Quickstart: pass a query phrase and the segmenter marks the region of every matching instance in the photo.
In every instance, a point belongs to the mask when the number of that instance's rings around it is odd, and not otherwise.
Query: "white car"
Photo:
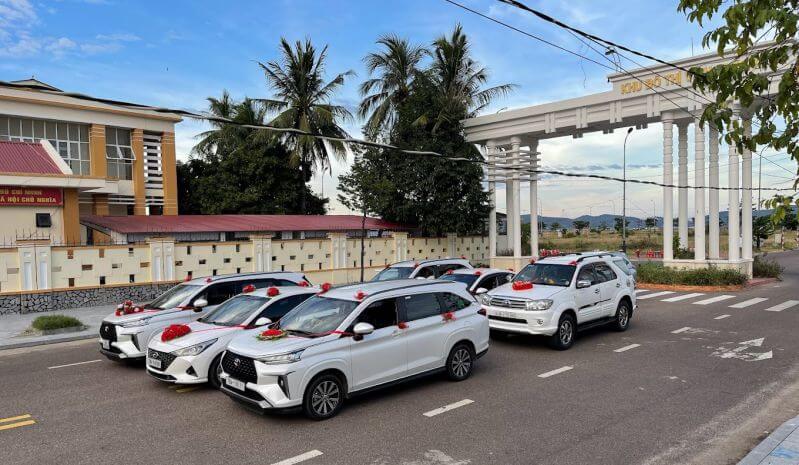
[[[149,303],[141,306],[119,307],[116,312],[106,317],[101,324],[99,333],[100,351],[110,359],[115,361],[144,359],[147,345],[152,336],[159,333],[166,327],[172,324],[188,323],[198,319],[221,303],[233,296],[241,293],[244,286],[251,285],[257,288],[276,286],[311,285],[302,273],[274,272],[272,273],[246,273],[191,279],[173,287]]]
[[[312,419],[320,420],[335,416],[347,397],[418,376],[443,371],[453,380],[460,381],[470,376],[476,359],[487,352],[489,344],[488,322],[480,306],[461,284],[442,281],[406,280],[372,282],[334,288],[310,298],[289,313],[278,323],[262,333],[239,335],[230,342],[222,360],[222,391],[234,399],[260,412],[300,408]]]
[[[148,345],[146,368],[149,374],[163,381],[179,384],[196,384],[208,382],[215,387],[219,387],[220,359],[227,345],[238,334],[276,322],[288,312],[311,296],[319,292],[319,288],[293,286],[262,288],[232,297],[198,320],[187,324],[191,331],[186,335],[165,341],[157,335],[151,339]]]
[[[514,273],[508,270],[485,268],[478,268],[472,269],[462,268],[464,269],[450,270],[438,278],[441,280],[459,282],[465,285],[471,294],[483,293],[502,285],[506,284],[512,280]]]
[[[518,333],[549,336],[552,347],[562,350],[567,349],[573,344],[577,330],[608,324],[618,331],[625,331],[629,326],[636,304],[633,278],[615,265],[613,255],[601,253],[575,254],[545,258],[526,266],[507,284],[478,296],[487,312],[492,333]]]
[[[392,264],[388,266],[371,279],[374,281],[382,281],[402,279],[430,279],[437,278],[452,270],[467,269],[473,269],[469,261],[463,258],[445,258],[443,259],[432,259],[416,261],[405,261]]]

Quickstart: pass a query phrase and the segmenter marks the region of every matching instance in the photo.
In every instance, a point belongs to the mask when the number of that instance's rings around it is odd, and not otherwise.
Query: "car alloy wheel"
[[[340,390],[337,384],[330,380],[325,380],[318,384],[313,391],[311,401],[311,405],[315,413],[321,417],[325,417],[335,411],[341,399],[341,395]]]
[[[569,346],[572,340],[573,336],[574,328],[571,320],[565,318],[561,323],[559,327],[559,333],[560,341],[563,346]]]
[[[470,372],[472,364],[472,359],[471,354],[466,347],[460,347],[453,355],[451,363],[451,370],[456,377],[463,378]]]
[[[629,321],[629,312],[626,306],[627,305],[622,305],[619,309],[618,321],[621,328],[626,327]]]

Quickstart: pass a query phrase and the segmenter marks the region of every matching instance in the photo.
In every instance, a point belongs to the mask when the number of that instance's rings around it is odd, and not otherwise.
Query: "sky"
[[[333,100],[354,112],[360,99],[358,84],[369,77],[361,59],[376,48],[375,41],[380,35],[393,33],[425,46],[460,23],[471,40],[474,57],[490,71],[490,85],[511,83],[517,86],[512,95],[494,102],[484,114],[611,90],[606,69],[543,44],[449,4],[443,0],[299,0],[229,1],[0,0],[0,81],[34,77],[59,88],[95,96],[196,111],[207,109],[206,98],[228,90],[234,98],[271,96],[271,91],[257,63],[278,59],[278,42],[282,36],[291,41],[309,38],[318,46],[328,45],[327,77],[352,69],[355,73]],[[700,45],[704,30],[688,22],[672,0],[609,1],[605,0],[528,0],[528,4],[581,29],[665,59],[676,59],[702,53]],[[590,134],[581,139],[562,138],[543,141],[538,145],[544,167],[621,176],[623,130],[610,135]],[[576,217],[583,214],[620,213],[622,196],[620,183],[557,178],[538,182],[543,215]],[[580,53],[590,53],[573,36],[530,15],[493,0],[461,0],[471,8]],[[661,181],[662,141],[660,124],[632,133],[627,144],[628,177]],[[659,187],[628,186],[628,214],[642,217],[662,214],[662,194]],[[335,162],[331,173],[312,179],[313,190],[331,199],[330,213],[348,213],[336,199],[337,176],[347,171],[352,159]],[[764,152],[775,164],[763,160],[763,187],[784,183],[794,168],[785,155]],[[177,158],[187,160],[196,141],[195,136],[208,128],[204,123],[188,119],[176,127]],[[350,134],[359,137],[362,120],[344,124]],[[522,213],[529,213],[529,190],[522,189]],[[722,147],[721,185],[726,182],[726,147]],[[504,193],[500,184],[496,207],[505,210]],[[726,205],[726,194],[721,192],[722,206]]]

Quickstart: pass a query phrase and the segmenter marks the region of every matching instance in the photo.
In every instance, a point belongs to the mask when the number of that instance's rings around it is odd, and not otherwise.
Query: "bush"
[[[637,280],[642,283],[688,285],[706,286],[741,285],[746,283],[747,279],[746,275],[735,270],[723,269],[713,267],[704,269],[684,270],[665,267],[661,264],[657,263],[640,263],[637,268]]]
[[[766,254],[754,257],[753,266],[753,276],[763,278],[780,278],[783,271],[784,271],[784,267],[772,259],[768,259]]]
[[[49,315],[47,316],[40,316],[35,319],[32,324],[32,328],[39,330],[50,330],[73,327],[79,326],[83,326],[82,322],[74,317],[62,315]]]

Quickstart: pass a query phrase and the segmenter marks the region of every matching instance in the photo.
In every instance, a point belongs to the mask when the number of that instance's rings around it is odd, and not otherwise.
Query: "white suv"
[[[609,324],[618,331],[625,331],[628,327],[636,305],[633,279],[613,263],[614,257],[607,253],[589,253],[545,258],[526,266],[514,277],[512,282],[480,295],[480,299],[487,312],[492,333],[519,333],[549,336],[551,345],[560,350],[568,349],[573,343],[577,330],[600,325]]]
[[[120,306],[117,311],[106,317],[101,324],[99,332],[100,351],[110,359],[116,361],[141,359],[145,357],[147,344],[152,337],[171,324],[187,323],[196,320],[229,298],[242,292],[243,286],[252,285],[257,288],[275,286],[306,285],[310,284],[302,273],[282,272],[271,273],[251,273],[224,275],[191,279],[173,287],[149,303],[141,306]]]
[[[388,266],[375,276],[371,281],[382,281],[402,279],[430,279],[437,278],[452,270],[467,269],[473,269],[469,261],[463,258],[445,258],[443,259],[432,259],[416,261],[408,261],[398,262]]]
[[[489,343],[488,321],[479,305],[461,283],[439,281],[395,280],[386,282],[373,282],[334,288],[308,299],[283,317],[281,321],[264,332],[241,334],[231,341],[222,359],[222,391],[234,399],[260,412],[301,407],[309,418],[320,420],[332,417],[339,411],[346,397],[429,373],[445,371],[451,380],[460,381],[470,376],[476,359],[487,352]]]

